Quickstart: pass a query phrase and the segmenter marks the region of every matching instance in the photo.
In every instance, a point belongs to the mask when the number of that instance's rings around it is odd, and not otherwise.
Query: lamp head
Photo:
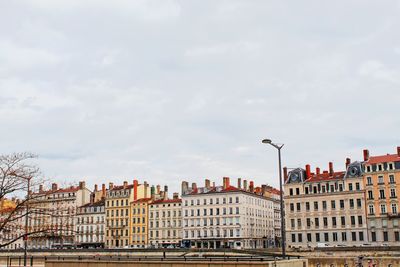
[[[261,141],[263,142],[262,143],[266,144],[270,144],[273,142],[269,139],[265,139]]]

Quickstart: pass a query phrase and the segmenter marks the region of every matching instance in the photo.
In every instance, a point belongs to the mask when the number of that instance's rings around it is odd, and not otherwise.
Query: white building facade
[[[237,249],[244,248],[263,248],[271,246],[274,242],[275,235],[274,212],[274,202],[272,198],[265,196],[264,186],[255,188],[252,181],[247,189],[247,181],[245,181],[242,188],[240,178],[237,187],[231,186],[229,177],[224,177],[223,186],[211,186],[209,180],[206,180],[205,187],[198,188],[194,182],[190,188],[187,182],[182,182],[182,191],[183,243],[186,247],[205,248],[233,248]]]
[[[93,203],[89,203],[78,208],[76,216],[76,229],[75,242],[77,247],[87,248],[91,247],[98,248],[103,248],[104,246],[105,239],[104,235],[105,231],[105,201],[106,200],[102,199],[98,201]]]

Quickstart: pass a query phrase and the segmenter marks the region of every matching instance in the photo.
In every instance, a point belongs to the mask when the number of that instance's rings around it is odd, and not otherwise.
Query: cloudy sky
[[[0,153],[30,151],[40,155],[39,164],[47,179],[67,183],[86,179],[89,184],[130,181],[136,178],[155,184],[169,183],[172,192],[178,190],[181,180],[202,182],[205,177],[221,183],[223,176],[253,179],[257,184],[266,183],[277,186],[277,150],[261,144],[261,139],[269,137],[279,143],[284,143],[283,156],[284,165],[295,167],[309,164],[326,168],[332,160],[336,169],[343,169],[346,156],[360,161],[363,148],[369,148],[372,154],[393,153],[400,142],[400,1],[220,1],[162,0],[158,1],[56,0],[33,0],[29,1],[0,1]]]

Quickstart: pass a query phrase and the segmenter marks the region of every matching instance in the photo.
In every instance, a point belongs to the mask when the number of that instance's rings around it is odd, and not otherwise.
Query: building
[[[95,185],[95,188],[91,195],[90,202],[82,206],[77,209],[76,217],[76,221],[75,244],[78,247],[87,248],[91,247],[95,248],[99,247],[103,249],[105,240],[105,204],[106,188],[104,183],[102,186],[102,190],[98,190],[97,185]]]
[[[29,205],[29,209],[32,214],[29,220],[29,232],[35,232],[28,238],[28,246],[31,248],[45,248],[70,247],[74,246],[75,226],[75,219],[76,209],[90,201],[90,190],[86,188],[85,182],[81,181],[78,186],[72,186],[65,188],[58,188],[57,184],[53,182],[51,189],[45,191],[41,185],[38,192],[33,192]]]
[[[0,223],[2,226],[0,233],[0,244],[2,245],[1,249],[19,249],[24,247],[23,235],[25,234],[25,217],[24,215],[26,211],[24,207],[20,205],[20,200],[16,199],[9,200],[7,199],[2,199],[0,202]]]
[[[267,185],[255,188],[253,181],[248,188],[246,179],[241,186],[241,178],[239,178],[237,187],[231,186],[229,177],[223,177],[223,186],[210,185],[210,181],[206,178],[204,187],[198,187],[194,182],[190,188],[187,182],[182,182],[182,191],[183,245],[198,248],[262,248],[267,247],[272,244],[275,236],[274,227],[274,202],[272,198],[265,196]]]
[[[154,199],[153,194],[154,189],[152,186],[152,201],[149,205],[149,243],[151,247],[178,247],[181,245],[182,237],[182,206],[181,208],[182,201],[179,197],[178,193],[174,193],[172,200],[168,198],[168,188],[165,187],[163,196],[159,199]]]
[[[397,153],[393,154],[380,155],[376,156],[370,156],[368,150],[364,150],[364,163],[365,167],[364,182],[366,190],[367,206],[366,208],[367,212],[368,230],[369,240],[378,245],[383,244],[392,245],[397,244],[400,240],[400,228],[399,223],[400,219],[399,210],[399,203],[400,187],[397,186],[400,180],[400,147],[397,147]]]
[[[139,184],[137,180],[133,180],[133,184],[129,184],[125,180],[122,186],[114,186],[112,182],[109,185],[109,189],[106,195],[105,205],[106,215],[106,235],[105,239],[106,243],[106,247],[110,248],[123,247],[130,247],[132,242],[132,213],[131,206],[132,202],[142,198],[148,198],[150,195],[150,189],[147,183]]]
[[[286,241],[288,247],[316,247],[320,242],[327,246],[358,246],[368,242],[366,217],[365,210],[365,192],[363,180],[363,164],[358,161],[351,163],[350,159],[346,159],[346,171],[334,171],[332,163],[329,163],[329,170],[321,172],[320,168],[316,168],[316,173],[311,173],[310,165],[306,165],[306,169],[298,168],[293,170],[288,173],[286,168],[284,168],[284,177],[285,181],[284,196],[286,219]]]

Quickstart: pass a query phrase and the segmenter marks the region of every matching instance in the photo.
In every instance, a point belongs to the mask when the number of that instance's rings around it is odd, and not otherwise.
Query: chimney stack
[[[134,179],[136,180],[133,180],[133,189],[134,197],[134,201],[137,200],[138,196],[138,180]]]
[[[94,192],[97,192],[98,190],[98,185],[96,183],[94,186]]]
[[[398,146],[397,149],[397,154],[400,158],[400,146]]]
[[[248,188],[247,187],[247,180],[243,180],[243,188],[246,192]]]
[[[105,198],[106,196],[106,187],[104,183],[102,185],[102,198]]]
[[[320,175],[320,168],[318,166],[316,169],[316,174],[319,175]]]
[[[56,191],[58,188],[58,187],[57,183],[52,183],[52,188],[51,186],[52,190],[52,191]]]
[[[187,194],[189,189],[188,190],[189,186],[188,188],[188,182],[184,181],[182,181],[181,186],[181,195],[183,195]]]
[[[41,185],[43,184],[39,185],[39,193],[42,193],[43,191],[43,185]]]
[[[254,191],[254,182],[252,181],[250,181],[250,184],[249,189],[252,194]]]
[[[265,194],[267,190],[267,185],[265,185],[263,184],[261,188],[262,188],[262,192],[261,190],[262,196],[265,196]]]
[[[330,176],[333,176],[334,173],[333,164],[332,162],[329,162],[329,172]]]
[[[179,194],[175,192],[174,194],[173,192],[173,198],[174,200],[179,199]]]
[[[168,186],[164,186],[164,200],[168,199]]]
[[[210,189],[211,185],[210,187],[210,180],[209,179],[205,179],[205,188]]]
[[[156,194],[159,195],[161,190],[161,186],[159,185],[157,185],[156,188]]]
[[[346,158],[346,169],[347,169],[351,162],[351,159],[350,158]]]
[[[230,181],[229,177],[223,177],[223,189],[225,189],[229,187],[230,185]]]
[[[109,184],[109,190],[112,190],[113,188],[113,183],[111,181]]]
[[[369,159],[369,150],[368,149],[364,149],[363,152],[364,161],[368,161]]]
[[[311,168],[309,164],[307,164],[306,167],[306,177],[307,179],[311,177]]]
[[[123,188],[126,189],[128,185],[128,183],[129,182],[125,181],[123,183]]]
[[[148,198],[148,188],[149,186],[147,182],[145,180],[143,184],[144,184],[144,198]]]
[[[197,184],[196,183],[192,183],[192,191],[197,191]]]
[[[151,198],[154,202],[155,198],[155,187],[153,186],[151,186]],[[184,183],[183,181],[182,183]]]
[[[238,190],[239,189],[241,189],[241,178],[238,178],[237,183]]]
[[[215,182],[212,182],[212,187],[215,188]]]
[[[287,167],[285,167],[283,169],[284,177],[284,181],[285,183],[288,179],[288,171]]]

